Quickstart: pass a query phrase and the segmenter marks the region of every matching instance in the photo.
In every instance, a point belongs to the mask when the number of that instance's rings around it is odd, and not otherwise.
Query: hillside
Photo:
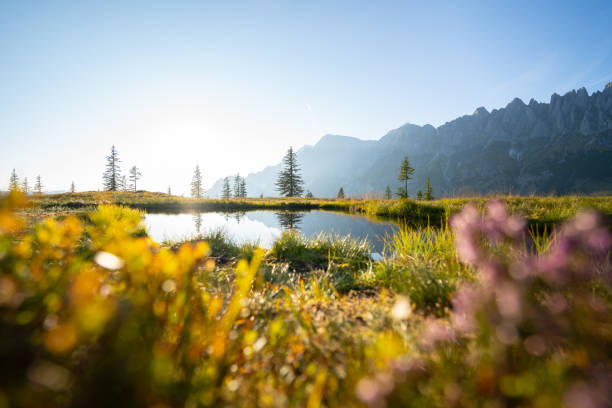
[[[426,177],[430,176],[435,194],[447,196],[471,193],[483,194],[494,192],[557,194],[582,193],[612,193],[612,82],[603,89],[589,95],[584,87],[561,96],[553,93],[549,103],[541,103],[531,99],[527,105],[517,97],[505,107],[488,112],[484,107],[477,108],[473,114],[463,116],[436,128],[430,125],[421,126],[406,124],[389,132],[378,140],[362,140],[348,136],[326,135],[314,146],[305,146],[297,152],[302,171],[306,189],[321,197],[334,197],[341,185],[350,196],[360,196],[372,192],[380,194],[388,184],[395,192],[397,170],[402,158],[407,155],[415,169],[414,180],[408,184],[411,196],[424,185]],[[280,168],[279,163],[246,177],[249,196],[277,196],[274,183]],[[207,194],[212,197],[219,196],[221,184],[219,179]]]

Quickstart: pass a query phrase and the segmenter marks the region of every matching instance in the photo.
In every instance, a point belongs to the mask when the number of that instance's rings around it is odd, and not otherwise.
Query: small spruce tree
[[[71,193],[75,193],[75,185],[74,181],[71,182],[70,191]]]
[[[308,190],[305,196],[307,198],[313,198],[313,195],[311,191],[309,190]]]
[[[430,181],[430,179],[431,178],[427,177],[425,185],[425,189],[424,198],[426,200],[434,200],[433,191]]]
[[[34,191],[38,194],[42,194],[43,186],[42,182],[41,181],[41,177],[39,174],[36,178],[36,182],[34,187]]]
[[[192,179],[191,186],[191,196],[196,198],[200,198],[203,196],[202,179],[202,175],[199,168],[199,165],[196,165]]]
[[[29,192],[29,186],[27,177],[25,177],[21,185],[21,188],[22,192],[26,194],[26,196]]]
[[[136,167],[138,166],[134,166],[129,170],[130,188],[135,192],[137,189],[137,182],[142,176],[141,170]]]
[[[120,165],[120,161],[117,150],[114,145],[111,148],[111,152],[109,156],[106,157],[107,164],[106,165],[106,169],[103,175],[103,185],[105,190],[110,191],[116,191],[120,190],[122,181]]]
[[[16,172],[15,169],[13,169],[10,176],[9,183],[9,191],[18,191],[19,189],[19,180]]]
[[[123,175],[120,180],[119,189],[122,191],[128,191],[129,189],[129,187],[126,176],[124,175]]]
[[[225,177],[223,181],[223,185],[221,194],[221,198],[226,199],[227,199],[231,198],[232,194],[230,184],[229,177]]]
[[[344,191],[342,186],[341,188],[340,186],[339,192],[338,190],[337,198],[340,199],[344,199],[345,197]]]
[[[384,198],[388,200],[392,199],[392,192],[390,187],[388,185],[385,190],[384,197]]]
[[[276,189],[282,196],[289,197],[300,197],[303,193],[303,181],[300,174],[300,170],[297,161],[297,156],[291,146],[283,160],[284,164],[284,168],[279,174],[276,183]]]
[[[171,187],[169,185],[168,187],[167,194],[170,195],[172,195]]]
[[[415,169],[411,167],[409,160],[407,156],[405,156],[400,167],[400,171],[398,177],[398,181],[404,182],[404,186],[398,189],[398,196],[401,198],[408,198],[407,182],[411,179]]]
[[[416,197],[417,200],[422,200],[423,198],[423,194],[420,188],[417,192]]]

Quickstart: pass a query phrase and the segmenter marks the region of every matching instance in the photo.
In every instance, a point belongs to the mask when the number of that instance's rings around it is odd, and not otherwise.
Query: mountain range
[[[335,197],[341,186],[347,196],[381,195],[388,184],[394,192],[399,185],[397,177],[399,167],[404,156],[408,156],[415,172],[407,188],[413,197],[418,189],[423,189],[426,178],[430,178],[436,197],[497,192],[523,194],[568,194],[573,193],[596,194],[612,194],[612,81],[602,90],[589,95],[585,88],[571,91],[563,95],[553,94],[549,103],[541,103],[531,99],[527,105],[517,97],[504,108],[488,111],[483,107],[477,108],[473,114],[460,117],[437,127],[429,125],[419,126],[409,123],[390,131],[378,140],[365,140],[339,135],[325,135],[313,146],[305,146],[298,150],[297,155],[306,190],[310,191],[317,197]],[[282,165],[280,163],[246,176],[248,196],[277,196],[275,182]],[[206,194],[212,198],[220,195],[222,180],[218,180]]]

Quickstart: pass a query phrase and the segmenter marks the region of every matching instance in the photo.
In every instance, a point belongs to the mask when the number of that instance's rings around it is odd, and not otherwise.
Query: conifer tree
[[[110,191],[118,191],[121,187],[121,181],[122,181],[120,165],[120,160],[117,151],[113,144],[110,155],[106,157],[107,162],[105,171],[103,175],[103,185],[105,190]]]
[[[340,186],[339,192],[338,190],[337,198],[340,199],[344,199],[345,197],[344,191],[342,186],[341,188]]]
[[[225,177],[223,181],[223,185],[221,194],[221,198],[226,199],[232,198],[231,197],[232,194],[230,184],[229,177]]]
[[[417,200],[422,200],[423,198],[423,194],[420,188],[417,192],[416,197]]]
[[[39,174],[36,178],[36,182],[34,187],[34,191],[38,194],[42,194],[43,186],[42,182],[41,181],[41,177]]]
[[[123,175],[120,180],[119,189],[122,191],[127,191],[129,190],[129,186],[125,175]]]
[[[311,191],[309,190],[308,190],[305,196],[307,198],[313,198],[313,195]]]
[[[241,197],[241,178],[239,174],[238,172],[234,178],[233,185],[233,195],[236,199],[237,198]]]
[[[398,181],[404,182],[404,187],[400,187],[398,190],[398,196],[401,198],[407,198],[408,196],[407,185],[407,181],[411,179],[415,169],[411,167],[409,160],[406,155],[400,167],[400,171],[398,177]]]
[[[241,178],[240,181],[240,197],[242,198],[246,198],[247,194],[246,186],[246,182],[245,178]]]
[[[172,187],[168,186],[167,194],[170,195],[172,195],[171,188]]]
[[[9,191],[18,191],[19,189],[19,180],[16,172],[15,169],[13,169],[9,180]]]
[[[25,177],[22,183],[21,188],[22,192],[26,194],[26,196],[29,192],[29,188],[28,181],[27,177]]]
[[[388,185],[385,190],[384,197],[384,198],[389,200],[392,199],[392,192],[390,187]]]
[[[427,200],[433,200],[434,198],[433,194],[433,190],[431,186],[430,179],[431,178],[427,177],[425,187],[424,199]]]
[[[134,166],[129,170],[130,188],[135,192],[137,189],[137,182],[142,176],[141,170],[136,167],[138,166]]]
[[[75,185],[73,180],[71,184],[70,191],[71,193],[75,193]]]
[[[192,180],[191,185],[191,196],[197,198],[201,198],[203,194],[202,181],[202,176],[199,167],[199,165],[196,165],[196,166]]]
[[[299,172],[299,167],[296,154],[291,146],[283,160],[284,162],[284,169],[279,173],[276,184],[277,190],[282,196],[289,197],[300,197],[303,193],[303,181]]]

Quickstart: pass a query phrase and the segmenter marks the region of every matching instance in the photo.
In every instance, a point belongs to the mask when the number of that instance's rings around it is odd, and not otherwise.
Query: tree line
[[[278,175],[276,183],[276,189],[283,197],[300,197],[304,193],[303,184],[303,180],[300,174],[300,168],[297,161],[297,156],[291,146],[283,160],[284,167]],[[408,189],[408,183],[412,178],[415,171],[406,155],[401,163],[398,176],[398,181],[404,184],[397,189],[396,196],[399,198],[409,198]],[[429,177],[427,177],[425,185],[425,192],[419,189],[416,196],[417,200],[434,200],[433,191]],[[393,195],[390,187],[387,185],[384,193],[384,198],[388,199],[392,199]],[[340,187],[336,197],[343,200],[346,196],[343,187]],[[305,195],[306,198],[313,198],[313,194],[309,191]]]
[[[122,173],[119,155],[113,144],[110,154],[106,158],[106,164],[103,176],[103,188],[107,191],[137,191],[137,183],[142,177],[142,171],[135,165],[129,169],[127,178]],[[283,160],[283,168],[278,174],[275,186],[280,195],[286,197],[300,197],[313,198],[312,192],[308,191],[304,194],[304,182],[300,173],[300,167],[297,160],[297,154],[290,146]],[[233,177],[224,177],[222,187],[221,198],[226,199],[247,197],[246,179],[238,173]],[[398,188],[395,194],[398,198],[408,198],[408,183],[415,171],[406,155],[399,168],[398,181],[403,184]],[[36,176],[36,182],[31,190],[27,177],[20,182],[14,168],[9,180],[9,191],[19,190],[27,194],[31,192],[42,194],[43,187],[40,175]],[[199,165],[196,165],[191,182],[191,197],[200,198],[204,196],[203,177]],[[420,188],[415,196],[417,200],[434,200],[433,190],[429,177],[427,177],[423,192]],[[383,196],[386,199],[392,199],[393,195],[390,186],[386,186]],[[341,186],[337,194],[337,199],[345,199],[345,193]],[[70,192],[74,193],[76,189],[73,181],[70,187]],[[169,185],[167,192],[170,196],[172,193]]]
[[[11,192],[16,191],[20,191],[26,194],[33,193],[42,194],[43,190],[43,185],[41,180],[41,176],[39,174],[36,178],[35,184],[31,187],[27,177],[25,177],[20,181],[15,169],[13,169],[10,176],[9,181],[9,185],[8,190]]]

